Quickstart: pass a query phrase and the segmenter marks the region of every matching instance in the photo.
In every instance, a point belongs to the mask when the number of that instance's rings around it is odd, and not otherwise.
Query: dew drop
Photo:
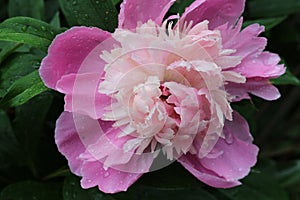
[[[24,32],[26,32],[28,27],[26,26],[24,26],[20,29]]]
[[[109,172],[105,172],[103,176],[106,178],[111,175],[110,174]]]
[[[227,134],[225,140],[227,144],[232,144],[233,142],[233,138],[232,134],[228,134],[228,136]]]

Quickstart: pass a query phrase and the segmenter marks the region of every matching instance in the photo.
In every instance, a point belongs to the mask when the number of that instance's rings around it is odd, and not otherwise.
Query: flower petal
[[[138,22],[144,23],[151,19],[155,22],[160,25],[162,22],[165,15],[171,6],[175,1],[175,0],[138,0],[140,1],[132,0],[124,0],[121,6],[119,17],[119,28],[133,29],[137,27]]]
[[[197,178],[205,183],[214,187],[228,188],[240,184],[238,180],[246,176],[250,171],[250,169],[256,162],[258,151],[258,147],[251,143],[252,139],[249,132],[249,128],[245,121],[238,113],[234,112],[234,116],[233,121],[226,121],[225,125],[224,130],[225,139],[220,138],[214,147],[211,152],[214,152],[213,155],[208,154],[205,158],[200,159],[195,155],[188,154],[179,159],[179,162]]]
[[[67,159],[71,170],[73,173],[79,176],[83,176],[81,183],[83,188],[90,188],[98,185],[99,189],[107,193],[113,193],[121,191],[125,191],[132,184],[143,174],[139,173],[131,173],[123,172],[111,168],[104,170],[102,162],[97,160],[91,162],[81,159],[81,155],[86,151],[86,147],[95,142],[99,137],[98,128],[94,128],[100,124],[103,132],[107,132],[112,123],[108,123],[100,121],[94,120],[86,116],[71,113],[67,112],[63,112],[59,118],[56,125],[55,140],[59,150]]]
[[[250,132],[249,126],[247,122],[238,112],[234,111],[233,112],[233,121],[229,121],[228,119],[225,123],[224,130],[224,132],[230,133],[235,135],[234,136],[240,140],[245,142],[252,143],[253,139],[253,138]]]
[[[178,161],[191,173],[198,179],[203,182],[213,187],[224,188],[228,188],[236,186],[241,184],[239,181],[235,180],[227,180],[222,177],[218,176],[217,174],[212,171],[209,170],[202,166],[202,165],[199,158],[195,155],[188,153],[188,154],[181,157]]]
[[[179,24],[183,24],[184,22],[188,22],[193,21],[194,25],[204,20],[209,20],[209,29],[213,29],[223,24],[227,23],[233,26],[244,10],[245,0],[197,0],[188,7],[187,7],[180,20],[179,19]]]
[[[87,115],[94,119],[98,119],[102,117],[102,116],[105,111],[105,107],[111,104],[111,99],[106,95],[98,93],[98,89],[101,79],[101,74],[95,73],[86,73],[84,74],[71,74],[63,76],[58,82],[56,87],[59,92],[66,94],[65,99],[65,111],[74,112],[81,114]]]
[[[270,83],[268,79],[261,79],[251,78],[250,80],[249,78],[245,84],[230,83],[226,85],[226,90],[230,95],[235,96],[235,100],[234,98],[233,101],[239,101],[243,99],[250,99],[249,93],[259,97],[270,101],[278,99],[281,95],[277,88]]]
[[[99,161],[95,161],[93,162],[87,162],[83,164],[82,169],[82,173],[83,177],[81,181],[81,186],[84,188],[90,188],[96,186],[102,191],[106,193],[114,193],[127,190],[129,186],[130,186],[143,174],[135,173],[129,173],[116,170],[112,168],[108,168],[106,171],[103,167],[103,164]]]
[[[74,27],[61,34],[56,37],[50,46],[48,50],[48,55],[43,60],[40,69],[40,75],[45,84],[52,89],[56,89],[56,83],[60,80],[62,76],[67,75],[71,73],[77,73],[81,65],[86,58],[95,47],[105,40],[110,37],[110,33],[101,30],[97,28],[79,27]],[[104,68],[104,62],[100,59],[98,53],[98,57],[92,57],[98,59],[90,59],[90,62],[97,61],[97,67],[90,67],[89,70],[98,70],[102,65]]]
[[[55,137],[55,141],[57,145],[59,151],[67,158],[70,169],[73,173],[77,175],[81,175],[81,171],[82,161],[78,159],[78,157],[81,153],[85,152],[85,148],[80,139],[75,126],[72,113],[67,112],[63,112],[56,122]]]

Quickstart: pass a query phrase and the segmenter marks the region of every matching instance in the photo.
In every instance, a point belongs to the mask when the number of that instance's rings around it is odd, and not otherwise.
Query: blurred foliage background
[[[241,200],[300,200],[300,80],[296,77],[300,77],[300,0],[248,0],[244,14],[245,26],[257,22],[266,26],[266,32],[262,34],[269,39],[267,50],[279,53],[288,70],[286,74],[280,78],[272,81],[280,88],[282,96],[279,100],[270,103],[254,97],[251,101],[243,101],[233,106],[249,121],[250,127],[256,143],[260,148],[259,162],[252,170],[249,176],[242,180],[243,185],[235,188],[225,190],[212,188],[202,184],[176,163],[162,170],[146,174],[125,193],[110,195],[103,194],[96,188],[84,190],[79,186],[80,178],[74,176],[69,172],[66,160],[57,150],[54,140],[55,121],[63,110],[63,96],[46,88],[41,81],[37,71],[50,43],[56,35],[75,25],[95,26],[112,32],[117,25],[117,15],[121,0],[0,0],[0,192],[0,200],[86,200],[143,199],[147,200],[162,198],[168,199]],[[168,14],[182,13],[185,7],[194,0],[177,0]]]

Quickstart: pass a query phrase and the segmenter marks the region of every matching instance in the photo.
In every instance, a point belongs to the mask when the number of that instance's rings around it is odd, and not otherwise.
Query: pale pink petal
[[[189,6],[185,11],[180,19],[179,24],[183,24],[184,22],[188,22],[193,21],[193,25],[197,24],[204,20],[208,20],[210,29],[213,29],[223,24],[227,23],[231,25],[234,25],[244,10],[245,0],[197,0]]]
[[[101,74],[95,73],[87,73],[83,74],[71,74],[63,76],[58,82],[56,88],[60,92],[66,94],[65,99],[65,110],[68,111],[77,113],[87,115],[94,119],[98,119],[102,117],[102,116],[105,111],[105,107],[111,104],[111,99],[107,96],[98,92],[98,88],[101,80]]]
[[[124,0],[121,6],[119,17],[119,28],[133,29],[137,27],[138,23],[139,22],[144,23],[151,19],[155,22],[160,25],[162,22],[165,15],[171,6],[175,1],[176,0],[138,0],[140,1],[132,0]]]
[[[86,58],[95,47],[105,40],[110,37],[110,33],[101,30],[97,28],[79,27],[74,27],[57,36],[53,41],[48,50],[48,54],[43,60],[40,69],[40,75],[45,84],[50,88],[55,89],[56,83],[60,80],[62,76],[67,75],[71,73],[77,73],[81,65]],[[100,61],[97,66],[91,69],[96,71],[100,66],[104,67],[104,62],[98,57]]]
[[[270,83],[268,79],[258,79],[254,78],[252,79],[248,79],[246,83],[242,84],[230,83],[225,86],[227,91],[230,95],[235,96],[234,102],[235,101],[239,101],[243,99],[250,99],[249,93],[250,94],[252,94],[266,100],[274,100],[278,99],[281,95],[277,88]]]
[[[143,174],[135,173],[129,173],[116,170],[112,168],[108,168],[106,171],[103,167],[103,164],[99,161],[95,161],[93,162],[87,162],[83,164],[81,174],[82,172],[83,177],[81,181],[81,186],[84,188],[90,188],[96,186],[102,191],[106,193],[114,193],[127,190],[129,186],[130,186]]]
[[[154,159],[154,154],[152,153],[137,154],[130,152],[124,152],[123,146],[126,142],[132,138],[131,136],[118,137],[123,130],[119,128],[113,128],[103,134],[99,137],[95,143],[87,146],[86,152],[79,157],[89,162],[100,161],[102,162],[105,169],[112,168],[119,171],[131,173],[138,173],[140,174],[148,172],[151,166]]]

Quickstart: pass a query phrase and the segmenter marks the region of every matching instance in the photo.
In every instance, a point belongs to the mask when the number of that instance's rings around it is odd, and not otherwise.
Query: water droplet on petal
[[[109,172],[105,172],[103,176],[106,178],[111,175],[110,174]]]
[[[229,143],[229,145],[233,143],[233,138],[232,134],[228,134],[228,136],[227,134],[225,140],[228,145]]]

